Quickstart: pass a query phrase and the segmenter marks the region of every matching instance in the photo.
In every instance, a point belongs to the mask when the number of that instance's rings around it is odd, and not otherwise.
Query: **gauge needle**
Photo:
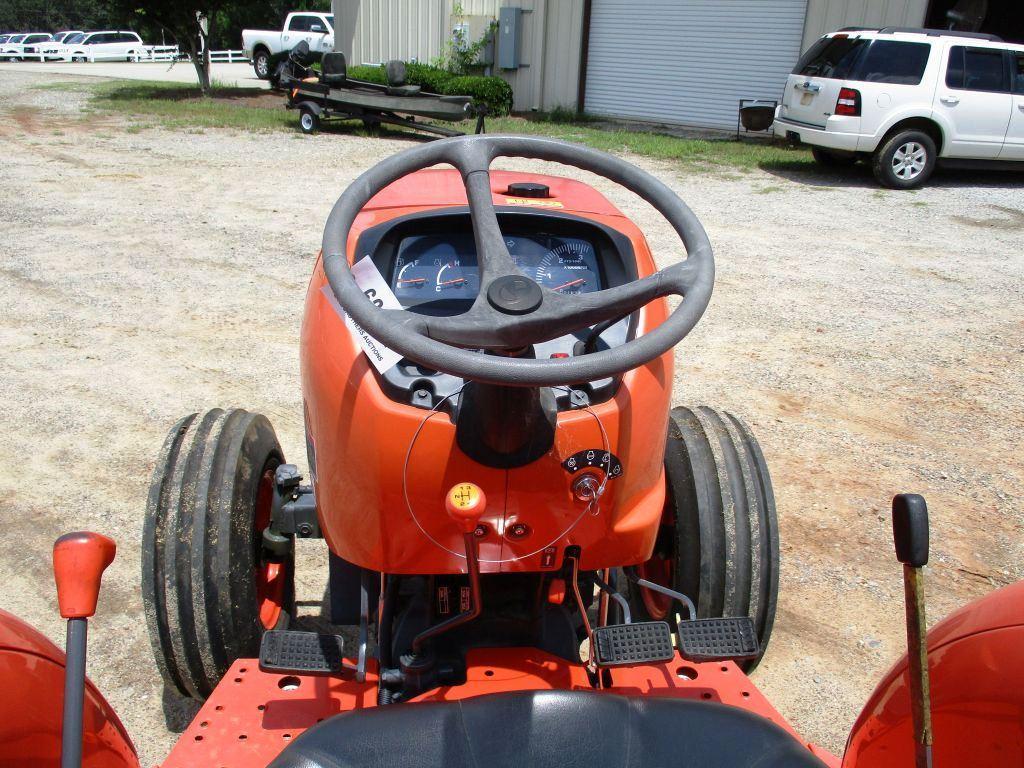
[[[465,282],[467,279],[461,277],[460,278],[456,278],[449,280],[440,282],[439,285],[443,286],[448,285],[452,285]]]
[[[586,283],[586,279],[582,278],[580,278],[567,282],[552,289],[552,290],[557,291],[566,288],[584,284]]]
[[[426,282],[426,278],[413,278],[409,279],[399,279],[398,283],[406,283],[413,284],[422,283]]]

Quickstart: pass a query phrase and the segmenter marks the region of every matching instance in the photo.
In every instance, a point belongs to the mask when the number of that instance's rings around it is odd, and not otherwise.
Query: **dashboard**
[[[447,314],[452,310],[465,311],[479,292],[479,268],[473,236],[471,232],[452,232],[443,234],[405,236],[399,243],[391,276],[391,287],[403,307],[427,313],[435,312]],[[519,270],[542,286],[564,294],[582,294],[604,289],[595,244],[586,238],[540,233],[505,236],[505,243]]]
[[[480,288],[479,266],[468,208],[460,207],[414,213],[400,216],[363,231],[355,245],[358,258],[369,255],[406,312],[439,316],[455,316],[468,311]],[[564,294],[584,294],[624,284],[637,278],[637,265],[630,240],[620,232],[589,219],[562,212],[527,210],[516,207],[497,207],[499,225],[512,258],[523,273],[541,285]],[[437,406],[454,407],[455,399],[447,399],[464,385],[460,378],[424,368],[405,359],[380,375],[382,389],[391,399],[427,409]],[[560,410],[579,406],[580,402],[600,402],[614,395],[619,380],[611,378],[553,390]],[[592,330],[584,328],[573,333],[532,346],[537,358],[573,356]],[[635,334],[635,315],[605,327],[597,338],[598,350],[623,344]]]

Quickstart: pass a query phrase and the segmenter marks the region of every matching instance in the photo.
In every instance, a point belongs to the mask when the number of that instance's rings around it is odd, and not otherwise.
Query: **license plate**
[[[813,93],[806,92],[801,95],[801,105],[804,106],[811,104],[813,97]]]

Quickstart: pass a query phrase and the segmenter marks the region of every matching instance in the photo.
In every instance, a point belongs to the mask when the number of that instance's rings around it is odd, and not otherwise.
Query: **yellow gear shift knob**
[[[486,511],[486,496],[481,488],[474,483],[467,482],[454,485],[447,494],[445,502],[447,512],[465,533],[472,533],[476,528],[480,519]]]

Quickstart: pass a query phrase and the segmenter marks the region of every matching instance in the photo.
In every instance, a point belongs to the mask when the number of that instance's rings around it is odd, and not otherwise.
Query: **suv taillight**
[[[840,89],[834,112],[835,115],[850,116],[861,116],[861,94],[857,90],[844,87]]]

